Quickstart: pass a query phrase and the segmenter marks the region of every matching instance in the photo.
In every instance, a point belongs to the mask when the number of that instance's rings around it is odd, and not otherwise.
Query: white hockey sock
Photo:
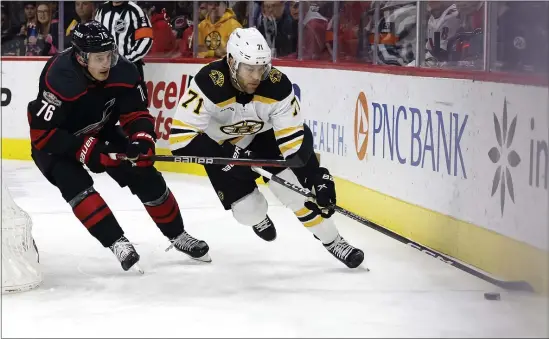
[[[320,239],[323,244],[328,244],[334,241],[337,237],[339,233],[332,219],[324,219],[318,212],[310,210],[304,207],[294,212],[295,214],[305,227],[318,238]]]

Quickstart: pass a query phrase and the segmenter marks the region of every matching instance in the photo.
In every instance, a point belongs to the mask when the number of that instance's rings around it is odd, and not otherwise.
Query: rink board
[[[506,279],[526,279],[539,290],[546,290],[548,261],[547,196],[547,88],[456,79],[447,79],[338,70],[291,67],[280,67],[294,83],[294,89],[301,100],[301,113],[313,132],[315,151],[321,155],[322,162],[337,178],[338,202],[341,206],[413,240]],[[26,104],[37,92],[36,84],[16,82],[24,73],[26,78],[38,78],[43,62],[3,61],[3,86],[11,92],[9,103],[3,93],[2,128],[2,157],[13,159],[30,159],[26,110]],[[167,143],[171,122],[178,100],[201,64],[150,63],[145,67],[151,112],[155,117],[159,154],[168,154]],[[157,163],[159,170],[205,175],[202,166],[165,163]]]

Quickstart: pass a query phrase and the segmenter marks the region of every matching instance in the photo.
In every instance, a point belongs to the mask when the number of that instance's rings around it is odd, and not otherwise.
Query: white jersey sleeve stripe
[[[273,105],[277,106],[274,113],[272,116],[273,129],[282,154],[285,158],[293,154],[298,151],[303,141],[304,132],[303,125],[303,120],[299,111],[299,101],[292,90],[289,96]]]
[[[275,137],[278,139],[284,138],[299,131],[303,131],[303,126],[298,126],[300,127],[291,127],[285,128],[281,130],[275,131]]]
[[[297,138],[289,141],[283,144],[280,144],[279,147],[282,154],[285,158],[294,153],[298,151],[303,141],[304,136],[302,135]]]
[[[215,105],[204,94],[193,79],[184,95],[179,100],[174,118],[172,122],[172,131],[169,138],[170,148],[173,151],[186,147],[198,134],[206,131],[210,122],[212,109]]]

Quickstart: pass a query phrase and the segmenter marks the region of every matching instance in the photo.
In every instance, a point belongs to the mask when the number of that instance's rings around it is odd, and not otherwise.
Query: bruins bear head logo
[[[205,41],[205,45],[211,50],[216,50],[221,44],[221,37],[220,33],[216,31],[212,31],[206,36]]]
[[[224,77],[223,73],[217,70],[211,70],[209,75],[214,84],[220,87],[222,87],[224,83]]]
[[[282,73],[278,70],[274,68],[269,72],[269,77],[272,83],[276,83],[281,81],[282,75]]]

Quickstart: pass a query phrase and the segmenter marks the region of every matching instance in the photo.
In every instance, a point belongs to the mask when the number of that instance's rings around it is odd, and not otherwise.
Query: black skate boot
[[[338,235],[336,239],[331,243],[323,246],[335,257],[340,261],[350,268],[356,268],[362,263],[364,259],[364,255],[363,251],[354,247],[348,243],[345,239]]]
[[[109,247],[110,249],[116,256],[120,262],[122,267],[124,271],[127,271],[134,266],[135,269],[141,273],[143,273],[142,269],[137,265],[138,260],[139,262],[140,257],[133,246],[125,236],[120,237],[114,244]]]
[[[208,253],[209,247],[205,241],[200,240],[196,239],[190,235],[184,230],[179,236],[170,240],[171,244],[166,251],[167,251],[174,247],[179,251],[186,254],[193,259],[200,261],[207,262],[211,262],[211,258]]]
[[[272,241],[276,239],[277,233],[273,223],[267,215],[266,217],[263,221],[256,225],[252,227],[255,233],[256,234],[261,238],[266,241]]]

